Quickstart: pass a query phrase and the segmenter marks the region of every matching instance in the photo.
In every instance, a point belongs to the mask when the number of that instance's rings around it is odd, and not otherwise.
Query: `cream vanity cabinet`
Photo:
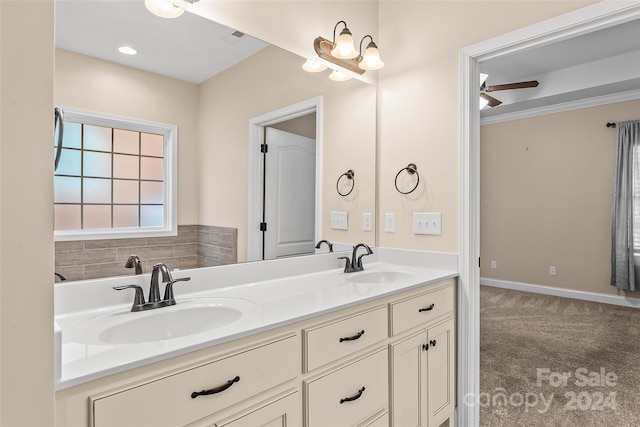
[[[448,279],[356,305],[285,326],[61,390],[56,393],[56,426],[104,427],[119,426],[258,427],[368,427],[407,426],[438,427],[452,421],[454,409],[454,343],[455,279]]]
[[[455,371],[454,288],[450,286],[408,298],[391,304],[392,333],[399,338],[390,344],[391,418],[393,426],[410,426],[435,427],[445,424],[452,425],[455,402]]]

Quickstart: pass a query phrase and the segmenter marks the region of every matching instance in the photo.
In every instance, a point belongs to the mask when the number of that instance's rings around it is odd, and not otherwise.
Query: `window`
[[[54,228],[56,241],[176,235],[176,174],[177,126],[64,109],[64,132],[60,161],[54,176]],[[57,139],[54,143],[54,156],[57,144]]]

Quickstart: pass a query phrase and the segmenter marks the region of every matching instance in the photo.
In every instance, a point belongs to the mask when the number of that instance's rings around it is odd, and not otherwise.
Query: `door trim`
[[[573,37],[640,18],[640,3],[628,1],[603,1],[479,43],[459,50],[460,121],[459,126],[459,267],[458,314],[458,360],[457,409],[456,426],[479,426],[479,365],[480,311],[479,303],[480,211],[480,117],[478,101],[479,91],[478,82],[479,62],[530,48]]]
[[[322,96],[319,96],[291,105],[249,119],[248,198],[247,247],[247,261],[256,261],[262,259],[262,233],[259,229],[259,225],[262,220],[262,201],[263,169],[262,154],[259,147],[264,141],[264,128],[271,125],[316,112],[316,154],[315,213],[314,242],[321,235],[322,217],[322,166]]]

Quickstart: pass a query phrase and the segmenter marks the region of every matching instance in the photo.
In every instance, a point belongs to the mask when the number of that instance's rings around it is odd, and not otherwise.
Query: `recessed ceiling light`
[[[137,50],[129,46],[122,46],[118,48],[118,51],[124,54],[129,55],[133,55],[137,54]]]

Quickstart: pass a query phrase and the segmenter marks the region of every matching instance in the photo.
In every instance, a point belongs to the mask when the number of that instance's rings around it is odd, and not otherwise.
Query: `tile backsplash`
[[[55,271],[70,280],[81,280],[123,275],[133,275],[134,270],[123,267],[130,255],[137,255],[142,263],[143,273],[149,273],[153,265],[162,262],[172,269],[184,269],[229,264],[237,262],[237,229],[223,227],[199,225],[178,225],[178,236],[164,237],[55,242]]]

